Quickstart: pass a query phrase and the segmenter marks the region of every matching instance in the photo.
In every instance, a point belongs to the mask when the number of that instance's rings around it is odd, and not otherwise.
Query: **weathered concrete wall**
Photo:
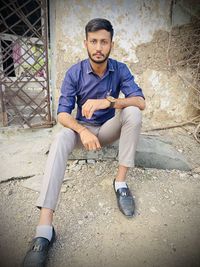
[[[3,115],[1,101],[0,104],[0,127],[3,127]]]
[[[163,124],[163,120],[170,120],[180,121],[192,115],[195,111],[189,103],[189,98],[190,90],[185,85],[182,80],[175,72],[171,72],[162,66],[167,66],[166,53],[168,42],[168,34],[171,28],[171,20],[172,10],[171,1],[163,0],[151,0],[145,1],[137,0],[133,1],[127,0],[90,0],[86,1],[70,0],[62,0],[58,1],[52,1],[51,10],[51,18],[53,46],[51,50],[52,54],[52,88],[56,88],[53,94],[55,101],[54,109],[56,112],[57,102],[61,84],[66,70],[73,64],[80,60],[84,59],[87,55],[83,45],[83,41],[85,37],[84,27],[89,20],[96,17],[103,17],[108,19],[112,22],[115,32],[114,41],[116,46],[112,52],[111,57],[124,62],[128,65],[135,76],[136,80],[143,89],[146,96],[147,108],[144,113],[144,117],[151,120],[151,124]],[[187,6],[187,1],[179,1],[180,5],[176,5],[173,10],[177,15],[173,17],[172,23],[175,25],[181,25],[189,22],[191,18],[186,8],[191,8],[191,6]],[[181,6],[181,2],[186,2],[185,9]]]

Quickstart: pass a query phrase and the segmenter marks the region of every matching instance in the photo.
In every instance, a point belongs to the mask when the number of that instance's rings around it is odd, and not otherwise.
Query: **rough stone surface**
[[[119,213],[112,187],[112,179],[116,176],[117,162],[112,160],[117,156],[115,148],[109,148],[109,157],[104,161],[95,159],[95,164],[80,164],[77,160],[69,162],[66,172],[66,177],[55,216],[54,224],[57,232],[57,240],[50,253],[47,265],[59,267],[63,266],[74,267],[128,267],[132,266],[143,267],[153,267],[157,266],[168,267],[188,266],[199,267],[200,263],[199,249],[200,245],[200,214],[199,210],[200,198],[199,144],[182,128],[174,131],[159,132],[161,136],[159,149],[164,148],[167,139],[174,148],[186,157],[192,169],[191,171],[147,169],[133,168],[129,171],[127,179],[129,186],[135,197],[137,206],[136,217],[132,220],[127,220]],[[148,109],[144,112],[153,125],[157,121],[161,125],[173,116],[177,120],[186,119],[187,112],[192,115],[193,109],[189,102],[189,91],[175,72],[168,73],[161,68],[168,64],[167,59],[168,32],[170,28],[170,1],[153,1],[103,0],[75,1],[64,0],[50,2],[57,6],[51,18],[56,18],[55,31],[53,38],[56,43],[51,61],[56,63],[52,65],[52,74],[55,70],[56,77],[52,75],[52,85],[54,98],[58,97],[61,82],[68,67],[87,56],[81,46],[84,36],[84,27],[87,21],[91,18],[99,16],[99,9],[102,16],[106,17],[112,21],[115,29],[115,50],[111,56],[128,64],[133,72],[138,69],[140,71],[134,76],[145,91]],[[7,267],[20,266],[28,247],[28,243],[34,235],[39,213],[33,206],[39,193],[24,188],[24,181],[22,177],[36,176],[27,180],[34,181],[34,177],[40,181],[38,174],[42,173],[51,141],[52,134],[45,130],[47,135],[42,136],[36,132],[30,136],[23,135],[23,139],[10,135],[1,139],[0,174],[1,182],[15,177],[15,181],[0,183],[0,209],[1,213],[0,228],[0,266]],[[173,22],[178,25],[190,22],[190,14],[197,15],[195,1],[183,1],[174,1],[177,16],[173,16]],[[152,160],[147,159],[147,164],[155,164],[155,150],[152,142],[147,140],[148,149],[152,152]],[[177,161],[176,152],[170,161]],[[185,77],[186,69],[179,73]],[[145,158],[141,148],[141,161]],[[36,189],[38,183],[31,185]],[[159,29],[163,30],[153,35]],[[159,157],[164,157],[160,152]]]
[[[40,192],[43,176],[41,173],[40,175],[36,175],[30,178],[23,181],[21,185],[25,188],[30,189],[37,192]],[[66,191],[66,189],[64,185],[63,184],[61,191],[62,192]],[[70,180],[67,176],[66,176],[63,181],[64,182]]]
[[[30,176],[42,174],[44,170],[44,165],[46,161],[47,157],[47,152],[54,137],[55,133],[61,128],[58,126],[53,127],[55,128],[50,129],[30,130],[32,129],[20,130],[5,129],[1,128],[0,135],[0,152],[1,150],[0,159],[0,182],[10,179],[32,177]]]
[[[189,84],[195,85],[196,78],[198,71],[194,77],[194,84],[191,82],[192,72],[195,72],[194,65],[190,66],[181,62],[189,58],[183,53],[194,45],[193,39],[188,32],[187,23],[191,22],[191,14],[199,18],[199,9],[197,1],[191,1],[183,0],[173,4],[172,9],[172,2],[162,0],[141,2],[140,0],[131,1],[125,0],[115,1],[117,0],[103,0],[100,2],[96,0],[80,1],[76,1],[71,6],[71,1],[67,0],[54,1],[53,17],[51,16],[53,26],[55,29],[52,41],[56,44],[52,49],[52,62],[55,62],[52,71],[52,75],[53,79],[52,84],[53,92],[57,103],[58,98],[60,94],[60,87],[66,71],[70,66],[87,57],[87,53],[82,44],[85,38],[84,27],[91,18],[99,17],[99,10],[101,10],[101,16],[110,19],[115,29],[114,40],[114,49],[109,56],[127,64],[132,72],[136,80],[143,90],[146,96],[147,108],[144,112],[145,116],[154,124],[160,127],[164,123],[169,124],[173,121],[182,120],[193,117],[197,111],[195,107],[190,104],[194,102],[191,98],[192,87]],[[168,36],[172,25],[172,36]],[[174,45],[170,46],[169,37]],[[107,7],[102,10],[102,6]],[[169,20],[172,15],[172,21]],[[171,59],[172,69],[170,66]],[[175,71],[173,67],[177,67]],[[182,81],[186,79],[187,82]]]
[[[42,175],[37,175],[35,176],[31,177],[33,178],[26,179],[26,180],[22,182],[22,186],[28,189],[29,189],[39,192],[41,187],[42,179]]]
[[[156,137],[141,136],[137,150],[135,165],[141,167],[151,168],[164,169],[177,169],[185,171],[187,171],[191,170],[191,167],[185,158],[181,153],[176,150],[169,144],[161,140],[160,140]]]
[[[1,153],[0,158],[0,181],[18,178],[25,178],[34,176],[43,173],[48,151],[55,134],[60,128],[55,126],[53,129],[49,130],[45,129],[36,131],[24,131],[23,134],[17,134],[1,133],[0,138]],[[176,152],[173,147],[158,139],[159,138],[142,136],[141,137],[137,150],[136,159],[136,165],[138,166],[156,168],[189,170],[190,168],[181,153]],[[117,143],[104,148],[102,150],[95,152],[87,151],[83,149],[74,150],[69,159],[80,160],[78,165],[75,163],[74,167],[78,172],[81,168],[79,165],[86,163],[86,160],[105,160],[112,159],[116,160],[118,152]],[[12,167],[8,168],[8,162]],[[26,154],[28,150],[30,153]]]
[[[118,154],[117,146],[118,148],[118,143],[116,143],[112,145],[109,145],[105,147],[98,151],[87,151],[83,149],[75,149],[70,156],[70,159],[89,159],[87,160],[94,159],[102,160],[105,159],[116,159]]]
[[[200,245],[199,237],[200,233],[200,213],[199,209],[200,201],[200,177],[199,168],[200,156],[199,152],[200,146],[188,132],[188,127],[187,132],[183,129],[177,129],[159,132],[159,139],[171,144],[177,150],[182,151],[192,167],[192,171],[169,170],[142,168],[131,168],[128,173],[127,182],[136,200],[136,216],[128,221],[118,210],[115,196],[112,186],[112,182],[116,175],[118,165],[117,161],[110,159],[103,161],[95,160],[95,164],[79,164],[79,160],[70,160],[67,165],[65,176],[68,179],[64,181],[60,198],[54,217],[54,225],[57,235],[57,239],[48,257],[47,267],[103,267],[133,267],[153,267],[158,266],[169,267],[200,267],[199,249]],[[0,205],[1,218],[0,223],[0,267],[13,267],[20,266],[32,238],[35,234],[35,228],[38,222],[39,210],[34,207],[39,193],[23,187],[24,182],[34,178],[22,179],[6,182],[0,184],[0,194],[1,198]],[[24,156],[28,157],[33,151],[27,151]],[[81,166],[80,170],[76,170],[75,166]],[[9,152],[11,159],[13,154]],[[7,162],[8,167],[12,166]]]
[[[190,170],[191,168],[189,164],[181,153],[176,150],[169,144],[163,141],[156,137],[144,136],[141,135],[140,138],[136,153],[136,161],[135,159],[136,166],[149,168],[168,169]],[[107,159],[113,159],[117,160],[118,152],[118,142],[115,142],[114,144],[106,147],[99,151],[95,152],[86,152],[88,151],[78,149],[74,151],[70,157],[70,159],[96,159],[100,160]]]

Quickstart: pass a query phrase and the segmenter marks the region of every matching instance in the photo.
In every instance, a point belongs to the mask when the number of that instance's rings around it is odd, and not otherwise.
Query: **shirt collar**
[[[86,64],[87,70],[87,74],[93,73],[93,71],[89,61],[89,60],[88,58]],[[108,61],[108,71],[114,71],[113,65],[112,64],[109,58]]]
[[[90,64],[89,60],[88,58],[86,62],[87,74],[89,74],[93,72],[93,71]]]

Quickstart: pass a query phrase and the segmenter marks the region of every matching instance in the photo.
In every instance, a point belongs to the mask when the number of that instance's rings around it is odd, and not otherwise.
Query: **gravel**
[[[200,266],[200,256],[199,252],[200,244],[199,236],[200,232],[200,193],[200,169],[199,165],[200,159],[200,146],[185,129],[180,128],[158,132],[160,137],[170,142],[183,153],[191,164],[193,169],[189,172],[183,172],[176,170],[164,170],[135,168],[129,170],[127,180],[130,188],[135,197],[137,210],[134,219],[126,219],[119,211],[116,204],[116,198],[111,185],[117,171],[117,161],[73,161],[69,161],[66,170],[66,176],[55,215],[54,224],[57,235],[57,239],[49,255],[48,267],[113,267],[133,267],[151,267],[160,266],[165,267],[188,266]],[[1,200],[0,205],[1,214],[0,227],[0,267],[19,266],[26,252],[29,243],[34,235],[39,215],[39,211],[34,205],[39,194],[22,186],[24,179],[0,183]]]

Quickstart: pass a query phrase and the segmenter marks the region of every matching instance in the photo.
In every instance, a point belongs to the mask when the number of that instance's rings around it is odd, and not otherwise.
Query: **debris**
[[[155,207],[151,207],[150,210],[152,213],[157,213],[158,211]]]

